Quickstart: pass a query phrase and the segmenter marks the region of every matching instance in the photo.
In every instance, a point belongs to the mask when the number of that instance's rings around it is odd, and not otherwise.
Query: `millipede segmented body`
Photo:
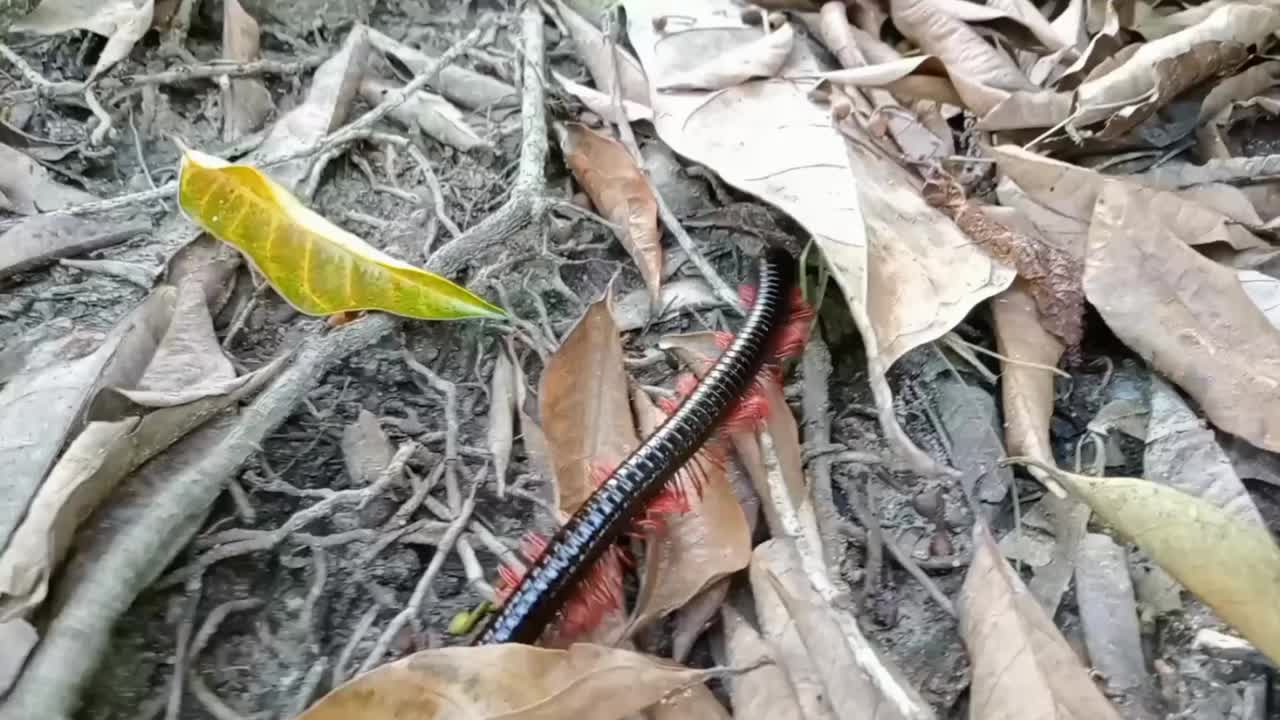
[[[562,527],[489,623],[471,644],[536,643],[585,572],[616,539],[636,515],[707,440],[737,400],[745,394],[764,361],[770,336],[785,322],[788,309],[788,297],[794,281],[794,261],[785,251],[773,250],[761,261],[756,299],[743,326],[732,343],[673,414],[611,474]]]

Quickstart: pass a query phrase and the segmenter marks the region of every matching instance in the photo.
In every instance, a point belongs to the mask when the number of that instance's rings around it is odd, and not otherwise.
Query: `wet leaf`
[[[546,365],[539,394],[542,428],[551,454],[559,496],[558,505],[564,513],[572,514],[595,489],[590,477],[592,463],[611,466],[625,459],[639,443],[631,409],[620,334],[605,300],[592,304]]]
[[[87,427],[69,444],[42,484],[0,559],[0,621],[24,617],[45,599],[50,579],[66,554],[76,530],[128,474],[215,415],[260,388],[282,364],[280,360],[237,378],[229,360],[222,354],[208,313],[203,289],[194,281],[181,287],[168,327],[137,382],[105,388],[94,404]]]
[[[970,717],[976,720],[1120,720],[1120,716],[1098,689],[1088,672],[1051,619],[1028,592],[1017,573],[1005,561],[985,525],[980,522],[974,526],[974,557],[959,598],[960,632],[969,652],[972,668]]]
[[[1090,505],[1100,518],[1144,551],[1147,555],[1230,624],[1273,661],[1280,660],[1280,614],[1275,612],[1275,598],[1280,596],[1280,548],[1265,527],[1243,521],[1214,504],[1164,485],[1136,478],[1083,476],[1051,469],[1056,479]]]
[[[1219,445],[1214,432],[1205,425],[1169,384],[1157,376],[1151,378],[1151,410],[1147,430],[1143,470],[1145,476],[1154,482],[1160,482],[1216,505],[1241,521],[1265,528],[1266,523],[1232,465],[1230,459]]]
[[[620,97],[625,106],[633,106],[638,110],[643,107],[651,117],[649,84],[644,71],[639,62],[626,49],[607,42],[601,30],[561,0],[555,0],[557,11],[568,30],[574,44],[595,85],[595,91],[612,102],[615,84],[615,69],[621,89]],[[611,113],[601,117],[613,117]]]
[[[97,196],[56,181],[45,167],[27,155],[4,144],[0,144],[0,192],[11,211],[23,215],[32,215],[100,200]]]
[[[223,92],[223,139],[227,141],[235,140],[260,129],[274,108],[274,102],[264,83],[259,78],[229,78]],[[260,28],[256,20],[244,10],[239,0],[225,0],[223,7],[223,54],[226,59],[239,63],[248,63],[259,59]]]
[[[462,112],[444,97],[425,91],[417,91],[390,112],[391,117],[410,130],[419,130],[440,142],[464,151],[491,145],[470,126]],[[388,93],[400,88],[379,78],[366,76],[360,83],[360,93],[367,103],[375,105],[383,101]]]
[[[561,145],[568,164],[576,178],[601,214],[617,226],[616,236],[631,255],[655,302],[661,290],[662,249],[657,217],[657,204],[648,180],[622,144],[579,123],[567,123],[561,138]]]
[[[377,310],[420,319],[505,318],[505,313],[480,297],[442,277],[389,256],[307,208],[287,190],[253,166],[228,164],[220,159],[189,148],[185,150],[180,168],[178,200],[184,214],[206,231],[240,250],[283,298],[302,313],[317,315],[363,310]]]
[[[1246,295],[1235,272],[1204,257],[1177,239],[1164,218],[1152,208],[1147,191],[1138,191],[1110,181],[1103,186],[1090,233],[1085,273],[1085,294],[1117,336],[1154,365],[1157,370],[1191,395],[1215,425],[1267,450],[1280,450],[1280,421],[1273,409],[1280,403],[1280,333]]]
[[[360,675],[324,696],[296,720],[348,720],[357,716],[363,720],[426,720],[465,717],[477,720],[555,720],[577,717],[595,720],[617,720],[654,704],[673,691],[704,682],[716,672],[691,669],[640,653],[579,643],[566,650],[544,649],[519,643],[473,647],[449,647],[419,652]]]
[[[1183,90],[1244,59],[1221,44],[1232,43],[1242,46],[1256,45],[1280,27],[1280,12],[1261,5],[1233,4],[1215,10],[1201,22],[1168,36],[1144,44],[1121,65],[1100,77],[1086,81],[1076,91],[1077,103],[1082,112],[1071,121],[1074,126],[1081,127],[1113,116],[1122,108],[1133,107],[1109,133],[1119,134],[1136,124],[1169,99]]]
[[[688,492],[689,511],[682,513],[668,513],[646,543],[641,588],[628,628],[628,636],[687,603],[699,593],[719,580],[747,567],[751,556],[751,540],[745,515],[730,485],[724,466],[709,460],[696,459],[686,466],[701,479],[701,492]],[[634,403],[642,434],[651,434],[665,418],[642,391],[634,392]]]
[[[46,35],[63,33],[75,30],[86,30],[108,38],[88,79],[92,81],[116,63],[128,56],[135,43],[145,35],[151,26],[155,0],[106,0],[44,0],[31,13],[13,23],[10,28],[16,32],[33,32]]]
[[[760,32],[744,33],[732,27],[709,29],[669,35],[663,49],[664,69],[656,78],[656,90],[663,92],[698,90],[718,90],[735,86],[753,79],[776,77],[791,51],[795,41],[795,31],[789,22],[763,36]]]

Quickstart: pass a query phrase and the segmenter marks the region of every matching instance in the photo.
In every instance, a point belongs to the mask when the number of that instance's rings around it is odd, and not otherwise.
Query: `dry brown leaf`
[[[979,720],[1122,720],[1114,708],[1105,698],[1052,620],[1027,591],[1019,575],[1008,565],[985,525],[979,521],[974,527],[974,556],[959,599],[960,630],[972,662],[970,718]]]
[[[566,123],[560,141],[567,162],[575,176],[598,210],[617,227],[615,234],[631,255],[656,305],[661,289],[661,274],[663,255],[657,217],[657,202],[647,179],[630,154],[622,144],[579,123]]]
[[[682,607],[700,592],[719,580],[747,567],[751,557],[751,540],[745,516],[731,487],[724,467],[710,461],[700,461],[698,472],[703,484],[700,493],[689,490],[689,512],[665,514],[661,526],[650,535],[645,545],[645,559],[639,595],[625,635],[629,636],[676,609]],[[634,393],[634,405],[642,433],[650,435],[661,422],[661,414],[641,389]]]
[[[594,113],[604,119],[615,124],[622,121],[617,116],[614,109],[612,96],[595,89],[576,82],[554,71],[553,76],[568,92],[576,97]],[[621,102],[626,122],[651,121],[653,116],[652,110],[645,104],[641,104],[624,98]]]
[[[1251,99],[1280,84],[1280,61],[1265,61],[1251,67],[1236,75],[1219,81],[1209,90],[1201,104],[1198,121],[1202,124],[1209,122],[1234,103]]]
[[[1267,450],[1280,450],[1280,417],[1274,411],[1280,401],[1280,333],[1246,295],[1234,271],[1207,259],[1179,241],[1169,227],[1170,219],[1153,210],[1149,192],[1108,180],[1101,191],[1091,231],[1085,271],[1085,294],[1117,336],[1190,394],[1217,426]]]
[[[754,627],[732,605],[721,608],[726,663],[735,667],[751,665],[766,659],[772,661],[750,673],[730,680],[729,689],[736,720],[774,720],[810,717],[802,713],[796,694],[784,668],[776,663],[773,650],[767,645]]]
[[[980,208],[966,199],[961,184],[940,168],[935,168],[925,185],[924,196],[931,205],[941,209],[976,243],[1007,266],[1015,268],[1020,278],[1028,281],[1027,287],[1036,301],[1043,326],[1065,344],[1068,357],[1077,359],[1084,332],[1084,297],[1081,282],[1083,268],[1080,259],[1036,237],[1008,227],[991,218]]]
[[[656,91],[722,90],[755,79],[776,77],[794,46],[796,32],[789,22],[762,36],[759,31],[745,33],[735,27],[705,28],[666,35],[661,52],[663,71],[654,74]]]
[[[445,144],[465,152],[477,148],[490,147],[490,143],[478,134],[468,123],[462,112],[443,96],[420,90],[411,95],[402,103],[391,110],[390,116],[409,130],[420,130],[427,135]],[[376,105],[384,100],[388,93],[399,90],[399,86],[367,74],[360,82],[360,94],[368,104]]]
[[[992,0],[984,5],[963,0],[931,0],[937,9],[955,18],[972,25],[988,26],[1005,36],[1008,41],[1019,46],[1039,46],[1035,49],[1046,49],[1051,53],[1068,48],[1074,43],[1074,36],[1062,37],[1035,5],[1027,0]]]
[[[1275,612],[1275,599],[1280,596],[1280,547],[1267,529],[1235,517],[1213,503],[1160,484],[1136,478],[1083,476],[1045,467],[1049,473],[1092,507],[1099,517],[1145,552],[1152,560],[1203,601],[1273,661],[1280,661],[1280,613]]]
[[[1002,360],[1001,395],[1005,424],[1005,443],[1009,454],[1031,456],[1047,464],[1055,464],[1054,455],[1050,440],[1050,424],[1055,402],[1054,375],[1050,369],[1056,367],[1064,348],[1063,344],[1043,327],[1028,282],[1018,278],[1010,288],[994,299],[991,304],[998,352],[1008,360]]]
[[[621,463],[639,443],[627,392],[628,385],[620,334],[606,301],[602,300],[592,305],[548,361],[542,378],[539,396],[542,427],[554,465],[559,507],[567,514],[572,514],[595,489],[590,477],[592,462],[608,466]]]
[[[1113,179],[1091,170],[1042,156],[1012,145],[1003,145],[987,149],[997,162],[998,171],[1038,203],[1058,214],[1082,223],[1092,221],[1095,204],[1104,183],[1118,183],[1149,196],[1148,203],[1152,212],[1166,219],[1166,226],[1186,244],[1193,245],[1223,242],[1238,250],[1269,247],[1267,243],[1240,225],[1238,221],[1215,209],[1195,201],[1195,195],[1137,188],[1136,183],[1146,182],[1143,176]],[[1083,255],[1083,243],[1069,251]],[[1076,239],[1083,240],[1078,234],[1072,234]]]
[[[47,35],[79,30],[86,30],[108,38],[87,80],[93,80],[128,55],[134,46],[150,29],[154,10],[154,0],[45,0],[30,13],[12,23],[10,29],[16,32],[33,32]]]
[[[601,30],[561,0],[554,0],[557,10],[594,82],[598,93],[611,100],[614,93],[615,81],[615,70],[621,90],[619,94],[623,102],[647,109],[650,104],[650,91],[649,84],[641,64],[625,49],[607,41]]]
[[[1212,48],[1205,49],[1206,44],[1234,43],[1245,47],[1258,44],[1280,27],[1280,11],[1259,5],[1235,4],[1219,8],[1194,26],[1143,45],[1121,65],[1100,77],[1086,81],[1075,91],[1079,113],[1071,122],[1077,128],[1111,117],[1119,108],[1146,103],[1157,98],[1165,100],[1222,68],[1214,58],[1218,51]],[[1134,124],[1147,116],[1132,111],[1128,118]],[[1181,59],[1198,53],[1200,58]]]
[[[951,15],[934,0],[890,0],[889,7],[895,27],[921,49],[922,53],[939,57],[949,72],[985,86],[1008,92],[1035,90],[1033,86],[1008,56],[988,43],[975,31],[964,22]]]
[[[1157,375],[1151,378],[1151,406],[1142,468],[1145,477],[1154,482],[1159,482],[1216,505],[1238,520],[1263,528],[1267,525],[1252,498],[1232,466],[1230,459],[1218,443],[1215,433],[1204,424],[1171,386]]]
[[[223,139],[229,142],[259,130],[274,107],[272,96],[259,78],[230,78],[223,90]],[[259,59],[259,26],[256,20],[245,11],[238,0],[225,0],[223,7],[223,54],[225,58],[237,63],[248,63]]]
[[[468,109],[481,111],[492,108],[502,108],[519,104],[519,93],[510,85],[495,78],[464,67],[456,63],[445,64],[429,85],[450,101]],[[372,28],[365,28],[368,40],[372,47],[402,64],[412,74],[419,74],[436,62],[437,58],[401,43]]]
[[[544,649],[521,643],[470,647],[451,647],[422,651],[364,673],[325,695],[295,720],[406,720],[452,720],[463,716],[475,720],[562,720],[566,718],[590,718],[594,720],[618,720],[652,705],[670,693],[702,682],[714,676],[716,671],[691,669],[637,652],[579,643],[566,650]]]

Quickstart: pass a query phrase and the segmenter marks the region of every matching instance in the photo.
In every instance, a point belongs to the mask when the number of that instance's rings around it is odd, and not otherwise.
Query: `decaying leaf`
[[[200,227],[240,250],[286,301],[305,314],[320,315],[363,310],[378,310],[419,319],[506,318],[506,314],[499,308],[445,278],[389,256],[307,208],[289,192],[255,167],[231,164],[196,150],[184,148],[179,177],[178,202],[185,214]]]
[[[690,471],[698,474],[701,483],[699,492],[688,492],[688,512],[666,514],[645,545],[645,560],[639,595],[629,623],[628,635],[689,602],[694,596],[720,579],[745,568],[751,558],[751,541],[745,516],[727,478],[725,468],[713,461],[699,459]],[[642,391],[636,390],[633,401],[643,434],[651,434],[661,422],[663,416]]]
[[[657,218],[657,202],[647,179],[623,145],[615,140],[578,123],[566,123],[561,138],[561,145],[567,161],[575,176],[598,210],[617,227],[616,233],[619,240],[631,255],[655,302],[661,290],[662,247]]]
[[[1241,521],[1266,528],[1265,521],[1216,438],[1215,433],[1202,422],[1169,384],[1157,376],[1153,376],[1151,382],[1151,412],[1147,428],[1146,445],[1143,463],[1144,475],[1154,482],[1160,482],[1216,505]]]
[[[246,78],[231,78],[223,88],[223,140],[230,141],[242,137],[259,129],[275,107],[269,91],[260,79],[250,77]],[[259,59],[259,23],[245,11],[238,0],[225,0],[223,7],[223,52],[226,59],[239,63],[247,63]]]
[[[566,650],[545,649],[518,643],[476,647],[449,647],[419,652],[359,676],[327,694],[301,715],[296,720],[401,720],[408,718],[427,720],[466,717],[478,720],[556,720],[575,717],[603,720],[620,719],[654,704],[670,693],[713,677],[716,671],[691,669],[637,652],[579,643]]]
[[[539,394],[541,423],[553,462],[560,509],[571,515],[595,489],[591,479],[592,464],[612,465],[622,461],[639,443],[631,410],[620,333],[605,300],[592,304],[546,365]]]
[[[1111,329],[1166,377],[1189,393],[1217,426],[1267,450],[1280,450],[1280,418],[1274,410],[1280,403],[1280,333],[1244,292],[1235,272],[1206,258],[1176,239],[1165,218],[1151,208],[1148,193],[1108,181],[1101,190],[1090,233],[1085,272],[1085,294]]]
[[[763,35],[758,31],[745,33],[734,27],[708,28],[668,36],[662,50],[663,70],[655,76],[656,90],[663,92],[698,90],[713,91],[735,86],[753,79],[777,77],[795,42],[795,30],[789,22],[780,27]]]
[[[1097,688],[1086,669],[1052,621],[1027,590],[1018,574],[1007,564],[985,524],[979,522],[974,525],[974,558],[965,579],[958,605],[961,635],[968,649],[972,665],[970,717],[974,720],[1120,720],[1120,716]]]
[[[221,352],[207,308],[203,289],[193,281],[180,288],[168,327],[138,380],[126,387],[107,387],[94,404],[87,427],[73,439],[45,479],[0,559],[0,621],[23,617],[45,599],[50,578],[61,562],[79,525],[103,502],[122,479],[183,436],[258,388],[282,365],[280,359],[259,370],[237,377],[228,359]]]
[[[436,94],[420,90],[408,97],[405,102],[392,109],[390,116],[411,130],[419,129],[432,138],[465,152],[478,147],[487,147],[491,144],[480,136],[468,123],[462,112],[445,98]],[[399,89],[397,86],[375,77],[367,76],[360,83],[360,93],[367,103],[375,105],[383,101],[388,93]]]
[[[93,80],[129,54],[135,43],[145,35],[151,26],[155,0],[111,0],[104,2],[97,0],[44,0],[34,11],[12,23],[11,30],[19,32],[34,32],[42,34],[56,34],[83,29],[108,38],[88,79]]]
[[[1103,521],[1141,548],[1147,555],[1275,662],[1280,658],[1280,614],[1275,612],[1275,598],[1280,596],[1280,548],[1265,527],[1245,522],[1212,503],[1161,484],[1135,478],[1083,476],[1046,467],[1059,482],[1090,505]]]

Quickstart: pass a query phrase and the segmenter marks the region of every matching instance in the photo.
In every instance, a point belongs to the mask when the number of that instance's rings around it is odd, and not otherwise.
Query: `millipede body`
[[[668,481],[698,451],[739,398],[745,394],[764,361],[770,336],[787,320],[788,297],[794,282],[794,261],[784,250],[771,250],[761,262],[755,301],[743,326],[732,343],[673,414],[612,473],[560,529],[499,610],[471,644],[535,643],[589,568]]]

